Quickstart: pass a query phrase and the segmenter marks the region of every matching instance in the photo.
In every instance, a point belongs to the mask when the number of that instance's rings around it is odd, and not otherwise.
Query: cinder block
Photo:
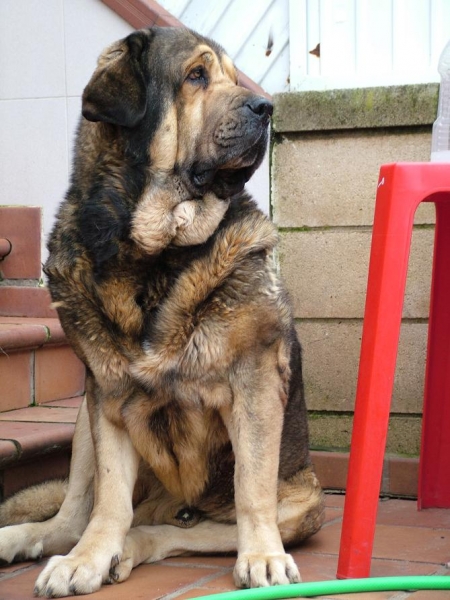
[[[309,410],[320,411],[346,412],[354,410],[362,331],[362,320],[314,320],[297,322],[297,329],[303,350],[303,363],[306,399]],[[401,329],[399,348],[391,409],[392,413],[419,414],[422,412],[427,333],[427,323],[403,322]]]
[[[312,414],[309,421],[310,437],[310,444],[313,449],[348,450],[350,445],[353,421],[352,417],[347,415]],[[420,450],[421,426],[421,418],[417,416],[399,416],[395,415],[390,418],[388,435],[386,447],[386,452],[413,456],[418,454]]]
[[[309,414],[309,424],[310,446],[312,449],[323,450],[348,450],[350,446],[353,418],[351,415],[327,414]]]
[[[357,129],[390,128],[430,125],[434,122],[437,114],[439,86],[435,83],[423,84],[315,91],[288,92],[275,94],[272,124],[274,131],[281,133],[289,132],[326,131]]]
[[[364,311],[371,238],[371,231],[367,229],[350,229],[282,232],[278,252],[281,274],[292,297],[295,316],[299,318],[363,318]],[[429,310],[429,293],[434,232],[430,229],[415,229],[413,236],[407,286],[405,297],[403,316],[410,318],[427,318]]]
[[[289,135],[274,146],[272,158],[272,199],[274,220],[281,227],[317,227],[363,225],[372,225],[379,170],[381,164],[402,161],[429,161],[431,136],[429,131],[419,129],[412,132],[408,129],[403,133],[384,130],[364,130],[310,134]],[[420,207],[416,217],[416,223],[434,223],[434,205],[425,205]]]

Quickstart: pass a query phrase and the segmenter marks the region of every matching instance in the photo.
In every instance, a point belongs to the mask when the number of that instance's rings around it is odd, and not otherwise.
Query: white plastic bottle
[[[450,162],[450,39],[441,53],[438,65],[438,70],[441,77],[441,81],[439,91],[438,116],[433,125],[432,134],[431,157],[431,162]]]

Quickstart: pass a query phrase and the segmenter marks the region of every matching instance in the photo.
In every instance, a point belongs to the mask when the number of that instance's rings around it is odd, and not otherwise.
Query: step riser
[[[0,356],[0,412],[23,408],[28,406],[82,395],[84,391],[84,367],[68,345],[53,346],[32,350],[25,350],[13,352]]]

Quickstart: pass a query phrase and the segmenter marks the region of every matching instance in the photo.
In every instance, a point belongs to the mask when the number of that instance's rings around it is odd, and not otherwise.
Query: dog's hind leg
[[[74,435],[70,477],[67,493],[59,511],[56,515],[47,521],[8,526],[0,529],[0,559],[10,562],[17,560],[35,559],[43,555],[49,555],[68,552],[77,542],[87,525],[92,506],[93,496],[94,460],[93,447],[86,401],[84,400],[80,408]]]
[[[102,401],[101,391],[92,377],[88,375],[86,385],[88,399],[93,402],[90,417],[92,436],[95,452],[95,486],[94,505],[90,520],[79,542],[67,556],[53,556],[37,580],[34,592],[40,596],[56,597],[90,593],[98,590],[103,582],[108,580],[111,565],[119,561],[122,554],[123,545],[131,524],[133,515],[132,496],[138,469],[139,457],[132,444],[128,433],[111,422],[97,403]]]

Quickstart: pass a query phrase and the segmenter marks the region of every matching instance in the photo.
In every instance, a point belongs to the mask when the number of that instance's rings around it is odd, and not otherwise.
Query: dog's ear
[[[132,128],[142,119],[145,113],[147,104],[147,89],[145,73],[142,63],[142,59],[149,42],[151,33],[147,30],[136,32],[106,49],[99,59],[97,68],[83,92],[82,101],[82,113],[85,118],[91,121],[100,121]]]

